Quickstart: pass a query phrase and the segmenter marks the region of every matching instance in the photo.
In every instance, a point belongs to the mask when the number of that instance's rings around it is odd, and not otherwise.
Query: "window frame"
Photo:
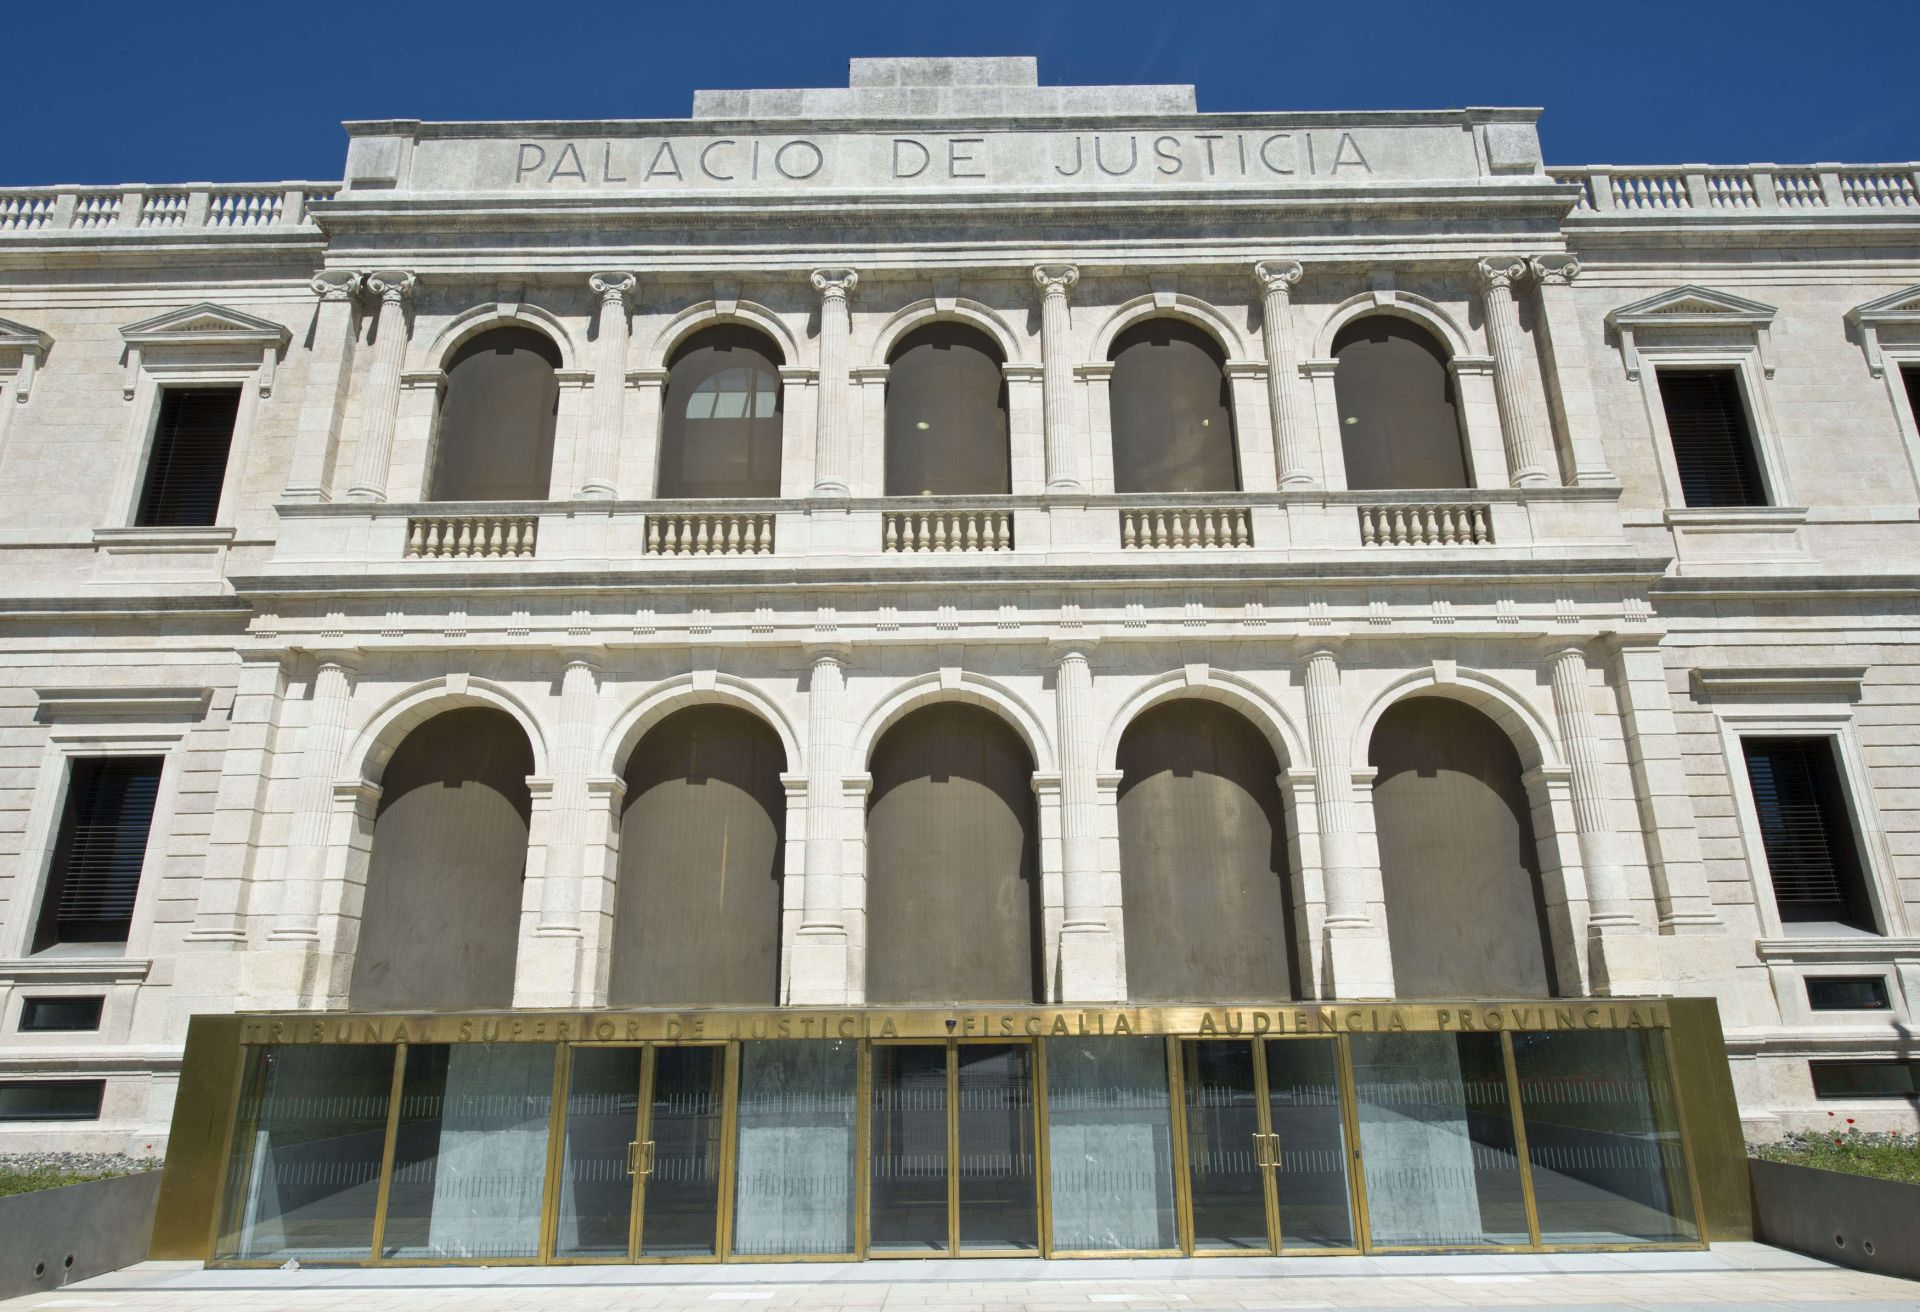
[[[244,469],[251,450],[257,397],[258,367],[242,367],[229,364],[203,365],[193,362],[158,364],[143,360],[134,392],[133,416],[109,506],[112,525],[121,532],[162,537],[232,532],[236,508],[235,484],[237,472]],[[236,387],[240,393],[217,507],[212,525],[178,526],[139,525],[139,507],[154,452],[165,392],[172,390],[211,390]]]
[[[1920,344],[1889,345],[1883,342],[1880,347],[1884,363],[1880,376],[1888,392],[1904,454],[1915,482],[1916,493],[1920,495],[1920,415],[1916,415],[1906,380],[1906,371],[1911,370],[1920,373]]]
[[[53,1035],[72,1034],[97,1035],[105,1031],[107,994],[101,990],[82,993],[64,992],[27,992],[22,989],[19,993],[20,1006],[14,1018],[13,1032],[19,1034]],[[89,1027],[72,1028],[68,1027],[35,1026],[27,1024],[28,1012],[37,1003],[83,1003],[95,1003],[97,1007],[94,1024]]]
[[[41,1076],[32,1078],[0,1080],[0,1087],[33,1087],[90,1086],[98,1088],[99,1097],[93,1111],[86,1115],[62,1115],[42,1117],[15,1116],[0,1112],[0,1125],[45,1125],[75,1123],[99,1123],[107,1119],[107,1079],[92,1077],[71,1078],[56,1076]]]
[[[1668,518],[1681,520],[1776,514],[1798,510],[1786,476],[1759,346],[1637,345],[1641,361],[1638,377],[1660,471]],[[1754,460],[1766,501],[1754,506],[1690,506],[1686,501],[1658,377],[1662,371],[1721,371],[1732,369],[1748,424]]]

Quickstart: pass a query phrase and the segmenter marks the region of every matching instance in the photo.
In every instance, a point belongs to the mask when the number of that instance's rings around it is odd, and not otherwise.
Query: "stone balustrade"
[[[1554,179],[1579,186],[1574,215],[1669,215],[1688,212],[1709,213],[1920,210],[1920,164],[1910,162],[1879,165],[1813,165],[1677,166],[1626,168],[1605,165],[1547,170]]]
[[[405,552],[408,559],[430,559],[530,558],[535,555],[539,520],[537,516],[514,514],[475,515],[409,516]]]
[[[75,233],[104,233],[133,230],[143,234],[165,232],[315,229],[309,205],[334,198],[340,184],[321,182],[282,182],[255,184],[192,184],[114,188],[13,188],[0,190],[0,238]]]
[[[714,513],[650,514],[646,516],[644,554],[656,556],[757,556],[774,554],[775,517],[772,513]]]
[[[1120,511],[1121,548],[1132,549],[1245,548],[1253,545],[1250,510],[1244,506],[1203,506],[1199,507],[1155,507],[1125,508]]]
[[[1011,510],[936,509],[884,513],[881,550],[888,552],[980,552],[1011,551],[1014,545],[1014,516]]]
[[[1493,541],[1489,505],[1478,503],[1393,502],[1365,504],[1357,506],[1362,546],[1466,546],[1487,545]]]

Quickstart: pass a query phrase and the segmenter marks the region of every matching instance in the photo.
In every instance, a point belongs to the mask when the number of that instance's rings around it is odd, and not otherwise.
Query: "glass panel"
[[[1038,1249],[1038,1235],[1035,1127],[1033,1105],[1033,1049],[1025,1044],[962,1044],[957,1047],[960,1248],[965,1249]]]
[[[1265,1194],[1256,1141],[1260,1129],[1252,1045],[1247,1041],[1196,1041],[1182,1044],[1194,1245],[1197,1250],[1269,1250]]]
[[[642,1050],[638,1048],[574,1048],[567,1098],[555,1251],[558,1256],[625,1257],[629,1251],[634,1181],[628,1170],[628,1148],[638,1137]]]
[[[369,1257],[393,1074],[393,1046],[307,1046],[250,1047],[226,1189],[227,1209],[216,1251],[222,1256],[244,1259],[360,1260]]]
[[[1177,1248],[1170,1089],[1164,1041],[1156,1037],[1047,1039],[1047,1103],[1053,1247],[1065,1251],[1151,1251]]]
[[[1347,1170],[1348,1154],[1335,1040],[1328,1039],[1268,1041],[1265,1045],[1271,1131],[1277,1136],[1280,1163],[1275,1177],[1282,1249],[1346,1248],[1354,1246]]]
[[[858,1044],[853,1041],[753,1041],[742,1045],[732,1249],[736,1254],[850,1254],[855,1246],[858,1097]]]
[[[524,1044],[415,1045],[408,1048],[382,1257],[441,1259],[531,1257],[538,1254],[552,1095],[554,1048],[550,1045]]]
[[[949,1250],[947,1190],[947,1051],[944,1045],[891,1045],[874,1047],[870,1168],[871,1249],[909,1249],[944,1253]]]
[[[725,1051],[719,1047],[663,1047],[656,1049],[648,1135],[651,1145],[651,1170],[645,1179],[641,1241],[642,1256],[708,1256],[716,1253]]]
[[[1691,1240],[1694,1229],[1681,1218],[1689,1210],[1675,1193],[1686,1188],[1684,1159],[1663,1063],[1649,1062],[1648,1044],[1662,1041],[1639,1030],[1515,1033],[1512,1039],[1542,1242],[1601,1243]]]
[[[1350,1039],[1372,1240],[1378,1246],[1526,1245],[1529,1240],[1499,1035],[1474,1034],[1355,1034]]]

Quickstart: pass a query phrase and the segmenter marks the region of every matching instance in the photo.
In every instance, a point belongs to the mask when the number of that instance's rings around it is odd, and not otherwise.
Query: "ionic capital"
[[[833,666],[844,669],[851,660],[851,645],[843,641],[824,640],[808,642],[803,649],[811,667]]]
[[[1533,275],[1541,285],[1569,285],[1581,271],[1581,265],[1577,258],[1569,254],[1533,256],[1528,262]]]
[[[339,269],[329,269],[316,272],[310,281],[310,289],[324,302],[329,301],[338,302],[351,301],[358,293],[362,285],[362,276],[356,271]]]
[[[1488,289],[1510,290],[1515,283],[1523,279],[1528,274],[1528,264],[1525,258],[1515,255],[1482,258],[1477,264],[1477,271]]]
[[[632,273],[615,271],[596,273],[589,278],[590,288],[599,295],[603,305],[619,305],[624,309],[627,299],[637,285],[637,279]]]
[[[411,296],[416,284],[416,278],[411,272],[402,270],[376,270],[366,277],[365,286],[379,297],[383,304],[399,305]]]
[[[1065,295],[1080,280],[1080,271],[1075,265],[1035,265],[1031,272],[1035,284],[1046,295]]]
[[[824,301],[847,300],[857,286],[858,276],[855,270],[844,268],[824,268],[814,270],[810,276],[811,285],[820,293]]]
[[[1284,259],[1272,259],[1256,262],[1253,267],[1253,276],[1264,292],[1290,294],[1292,288],[1300,282],[1304,275],[1304,267],[1298,260]]]

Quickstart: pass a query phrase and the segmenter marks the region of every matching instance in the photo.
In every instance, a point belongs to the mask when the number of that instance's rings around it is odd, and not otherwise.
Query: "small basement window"
[[[0,1121],[99,1120],[104,1094],[105,1080],[52,1080],[0,1082]]]
[[[1816,1097],[1820,1099],[1913,1099],[1920,1096],[1920,1062],[1893,1060],[1862,1060],[1858,1061],[1817,1061],[1809,1063]]]
[[[1661,369],[1656,372],[1672,450],[1687,508],[1753,507],[1769,505],[1756,454],[1753,430],[1736,373],[1733,369]]]
[[[24,999],[18,1027],[20,1032],[78,1032],[97,1031],[100,1026],[104,999],[98,996],[88,997],[32,997]]]
[[[1809,977],[1805,980],[1810,1009],[1816,1011],[1887,1010],[1891,1006],[1885,979],[1881,976],[1835,976],[1831,977]]]

